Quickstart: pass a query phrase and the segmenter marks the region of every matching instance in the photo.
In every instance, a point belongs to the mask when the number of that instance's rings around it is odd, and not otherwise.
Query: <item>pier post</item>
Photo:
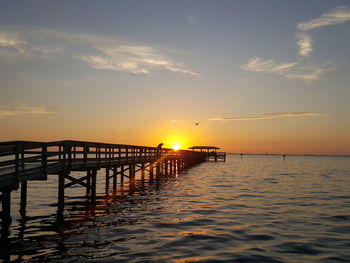
[[[58,210],[57,210],[59,215],[62,215],[64,210],[64,191],[65,179],[66,171],[61,171],[58,175]]]
[[[134,187],[135,179],[135,169],[134,165],[129,165],[129,188],[133,188]]]
[[[144,182],[145,176],[145,166],[143,162],[141,165],[141,181]]]
[[[116,191],[117,187],[117,177],[118,171],[117,173],[118,167],[114,167],[113,172],[113,193]]]
[[[91,178],[92,176],[91,185],[91,201],[93,204],[96,200],[96,185],[97,169],[92,169]]]
[[[153,169],[154,165],[153,167],[153,162],[151,162],[149,166],[149,175],[150,179],[149,177],[150,182],[153,182],[153,171],[154,173]]]
[[[27,198],[27,181],[23,181],[22,183],[21,181],[21,190],[20,205],[20,209],[19,211],[21,216],[24,217],[26,214]]]
[[[163,160],[160,165],[160,172],[163,176],[164,174],[164,172],[165,168],[164,170],[165,164]]]
[[[87,170],[87,174],[86,185],[87,183],[86,192],[86,196],[89,196],[91,191],[91,170],[89,170],[91,169]]]
[[[122,164],[120,174],[120,184],[123,185],[124,183],[124,167]]]
[[[108,168],[106,168],[105,181],[106,182],[105,187],[105,191],[107,195],[109,192],[109,185],[110,173],[110,169]]]
[[[2,240],[6,240],[8,237],[10,233],[9,228],[11,224],[11,220],[12,222],[10,211],[11,213],[11,190],[9,189],[4,189],[6,190],[2,190],[2,215],[1,213],[2,219],[1,234],[1,238]]]
[[[159,177],[160,173],[160,171],[161,163],[159,159],[156,161],[156,177]]]
[[[168,160],[165,160],[164,165],[165,166],[164,169],[164,174],[167,175],[168,175]]]
[[[169,171],[170,175],[173,175],[173,160],[169,160]]]

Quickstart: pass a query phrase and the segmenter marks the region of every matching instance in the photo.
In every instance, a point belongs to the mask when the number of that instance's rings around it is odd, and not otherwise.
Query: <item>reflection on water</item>
[[[118,189],[118,194],[105,197],[103,182],[98,187],[99,196],[96,206],[91,207],[84,197],[85,193],[83,187],[73,187],[66,191],[66,209],[63,223],[58,223],[56,213],[57,180],[51,175],[49,182],[29,182],[28,212],[25,218],[16,217],[19,206],[13,206],[13,226],[10,245],[1,249],[2,259],[16,260],[64,262],[68,261],[125,262],[152,262],[156,261],[169,262],[217,261],[230,262],[350,262],[350,165],[349,158],[335,157],[287,157],[285,161],[279,156],[228,156],[226,163],[204,163],[185,172],[176,178],[164,179],[153,184],[137,182],[135,189]]]

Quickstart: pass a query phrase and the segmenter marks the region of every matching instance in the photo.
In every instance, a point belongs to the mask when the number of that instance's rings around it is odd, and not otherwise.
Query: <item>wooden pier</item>
[[[130,187],[134,185],[136,173],[140,173],[143,181],[147,175],[150,181],[162,175],[167,176],[178,174],[183,170],[207,160],[207,154],[199,152],[182,150],[176,151],[158,147],[152,147],[112,144],[64,140],[66,141],[44,142],[18,141],[0,142],[0,186],[2,207],[1,216],[1,240],[7,239],[9,235],[9,230],[11,223],[11,191],[20,189],[20,214],[25,217],[27,201],[27,182],[31,180],[47,180],[49,175],[58,176],[57,195],[57,216],[63,215],[65,189],[77,184],[85,188],[87,197],[93,203],[96,198],[96,188],[97,180],[104,180],[107,194],[109,190],[116,191],[118,183],[123,185],[125,177]],[[98,175],[97,171],[102,169],[106,170],[104,176]],[[78,177],[82,173],[73,173],[77,171],[84,172],[84,176]]]

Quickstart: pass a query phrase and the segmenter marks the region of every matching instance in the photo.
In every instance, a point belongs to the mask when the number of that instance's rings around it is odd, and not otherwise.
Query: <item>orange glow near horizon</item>
[[[190,142],[191,138],[190,134],[188,133],[187,137],[184,133],[178,131],[174,133],[169,132],[165,133],[160,136],[162,138],[161,141],[164,142],[164,148],[170,148],[176,150],[180,150],[180,149],[184,150],[188,149],[188,147],[192,146],[192,143]]]
[[[174,142],[172,146],[172,149],[176,151],[180,149],[181,147],[181,146],[178,142]]]

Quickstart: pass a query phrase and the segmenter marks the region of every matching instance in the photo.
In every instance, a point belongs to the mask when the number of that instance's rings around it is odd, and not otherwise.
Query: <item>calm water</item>
[[[65,225],[57,225],[55,213],[56,192],[57,181],[53,175],[43,188],[43,182],[29,182],[30,193],[27,217],[23,219],[18,216],[18,205],[13,206],[13,224],[10,247],[0,249],[2,257],[11,260],[66,262],[191,262],[195,261],[210,262],[350,262],[350,158],[342,157],[287,157],[285,161],[278,156],[228,156],[226,163],[204,163],[183,173],[176,178],[161,181],[160,183],[139,185],[134,190],[120,189],[117,196],[112,196],[107,200],[102,197],[104,190],[102,182],[98,190],[101,196],[95,208],[89,210],[83,196],[83,187],[72,188],[66,191]]]

